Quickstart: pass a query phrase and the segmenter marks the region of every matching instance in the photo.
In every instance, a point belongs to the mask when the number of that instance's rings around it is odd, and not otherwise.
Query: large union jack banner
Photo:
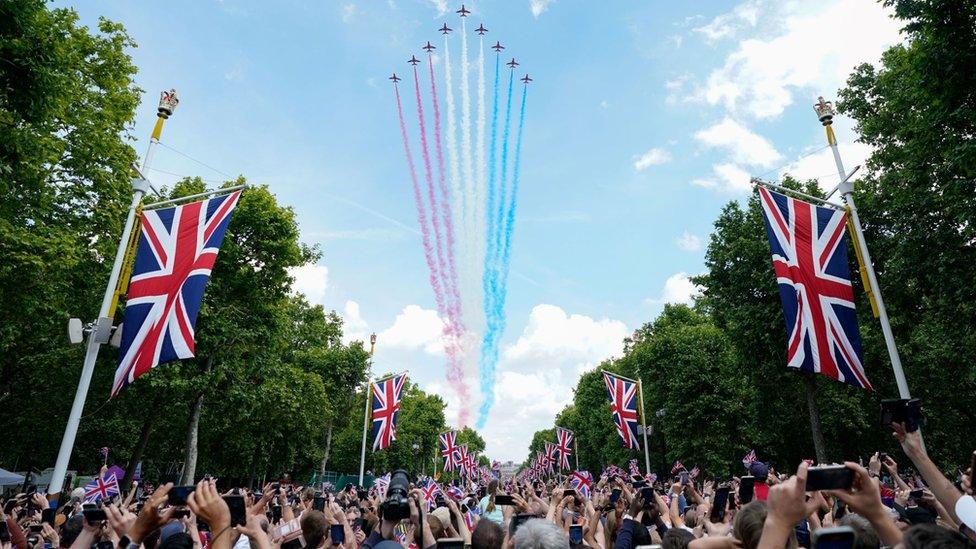
[[[456,443],[457,431],[447,431],[439,435],[439,439],[440,455],[445,459],[444,467],[444,471],[452,471],[456,469],[458,464],[456,453]]]
[[[637,386],[636,382],[617,376],[608,372],[602,372],[609,395],[612,415],[624,447],[634,449],[640,449],[638,441]]]
[[[861,341],[858,329],[844,235],[847,217],[845,212],[819,206],[759,187],[760,197],[787,329],[787,366],[816,373],[866,389],[872,388],[863,370]]]
[[[386,449],[396,438],[396,424],[404,385],[407,378],[406,373],[380,380],[372,384],[372,434],[374,438],[373,451]]]
[[[123,388],[162,362],[195,357],[194,330],[204,291],[233,211],[238,202],[241,190],[218,197],[168,208],[142,211],[140,235],[127,295],[118,363],[112,390],[113,398]]]
[[[572,455],[572,448],[574,436],[573,432],[567,429],[560,427],[556,427],[557,445],[557,453],[559,461],[559,469],[570,469],[569,455]]]

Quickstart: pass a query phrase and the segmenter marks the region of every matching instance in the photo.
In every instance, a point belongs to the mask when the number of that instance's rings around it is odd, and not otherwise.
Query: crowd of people
[[[523,477],[434,485],[432,479],[408,480],[404,471],[395,472],[370,489],[349,485],[338,491],[285,483],[269,483],[259,490],[221,486],[209,477],[192,487],[164,485],[91,504],[84,503],[84,491],[71,493],[69,501],[55,502],[38,493],[17,495],[5,502],[0,530],[0,549],[412,549],[567,549],[634,549],[639,547],[690,548],[787,548],[976,547],[976,501],[972,496],[972,468],[963,466],[956,482],[946,478],[927,455],[919,431],[907,431],[901,423],[891,427],[913,467],[901,467],[890,455],[874,454],[865,466],[850,461],[831,469],[835,489],[821,490],[821,468],[802,462],[793,475],[779,474],[764,462],[752,461],[741,478],[698,482],[685,472],[665,482],[609,468],[589,485],[568,482],[565,478],[532,479]]]

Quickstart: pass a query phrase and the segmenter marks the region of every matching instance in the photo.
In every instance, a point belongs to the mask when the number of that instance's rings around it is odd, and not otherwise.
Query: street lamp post
[[[416,442],[412,443],[412,447],[414,455],[415,463],[415,468],[416,466],[416,462],[418,455],[419,457],[419,452],[420,445]],[[423,463],[423,461],[421,458],[421,463]],[[422,471],[421,474],[423,474]]]
[[[661,424],[667,412],[665,408],[656,410],[655,415],[658,419],[658,426],[657,431],[661,444],[661,464],[662,478],[667,472],[666,449],[663,430]]]

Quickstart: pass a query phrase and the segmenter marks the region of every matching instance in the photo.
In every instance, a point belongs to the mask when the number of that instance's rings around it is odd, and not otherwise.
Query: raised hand
[[[110,505],[104,507],[108,522],[111,527],[120,538],[128,533],[134,524],[137,518],[135,514],[117,505]]]
[[[175,508],[169,508],[162,512],[158,509],[167,501],[167,495],[174,484],[168,483],[156,489],[145,503],[141,511],[129,530],[128,535],[132,543],[141,544],[146,535],[160,527],[171,519]]]

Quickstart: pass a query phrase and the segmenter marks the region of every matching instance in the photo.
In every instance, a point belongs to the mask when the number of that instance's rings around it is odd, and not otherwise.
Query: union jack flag
[[[640,476],[640,472],[637,460],[636,459],[632,459],[628,462],[630,474],[634,476]]]
[[[557,455],[559,459],[559,466],[560,470],[565,469],[570,469],[569,456],[572,455],[572,447],[574,436],[573,432],[567,429],[559,427],[556,427],[557,445]]]
[[[696,465],[697,466],[693,467],[689,473],[689,478],[694,479],[698,477],[700,473],[700,468]]]
[[[404,384],[406,380],[406,373],[381,380],[372,384],[372,429],[374,440],[373,451],[386,449],[396,438],[396,423]]]
[[[439,485],[430,478],[425,486],[422,486],[421,489],[423,496],[427,503],[429,509],[434,509],[436,497],[442,493]]]
[[[591,489],[593,479],[591,474],[585,470],[576,470],[569,476],[570,484],[574,489],[578,491],[583,498],[588,499],[590,498],[590,487]]]
[[[470,462],[468,449],[466,444],[456,446],[454,455],[458,468],[459,472],[461,476],[467,476],[470,474],[469,467]]]
[[[459,486],[450,485],[446,491],[446,495],[452,499],[457,500],[461,500],[463,497],[463,492]]]
[[[871,389],[862,366],[862,349],[856,316],[845,242],[843,238],[847,217],[846,212],[818,206],[777,193],[760,186],[759,192],[786,324],[788,340],[787,359],[788,366],[823,375],[862,388]]]
[[[757,460],[757,455],[754,449],[753,449],[743,457],[742,461],[743,465],[747,468],[754,462]]]
[[[458,463],[455,458],[456,456],[456,443],[457,431],[448,431],[439,435],[440,455],[445,459],[444,470],[447,471],[454,471],[457,467]]]
[[[85,493],[84,502],[89,503],[96,502],[104,499],[108,499],[120,493],[116,475],[113,473],[104,478],[97,477],[85,486]]]
[[[674,463],[670,474],[674,475],[686,469],[685,467],[680,460],[679,460]]]
[[[603,372],[604,379],[610,399],[612,416],[625,448],[640,449],[637,436],[638,430],[637,397],[637,383],[607,372]]]
[[[558,460],[557,447],[554,443],[549,442],[545,442],[544,456],[545,464],[546,468],[551,471]]]
[[[163,209],[142,211],[140,234],[127,296],[118,361],[111,396],[116,396],[120,390],[161,363],[195,356],[195,325],[208,279],[217,257],[218,251],[240,195],[239,191],[222,196]]]
[[[378,477],[374,480],[374,484],[373,488],[378,492],[381,498],[385,498],[386,494],[391,478],[391,474],[387,473],[385,476]]]

